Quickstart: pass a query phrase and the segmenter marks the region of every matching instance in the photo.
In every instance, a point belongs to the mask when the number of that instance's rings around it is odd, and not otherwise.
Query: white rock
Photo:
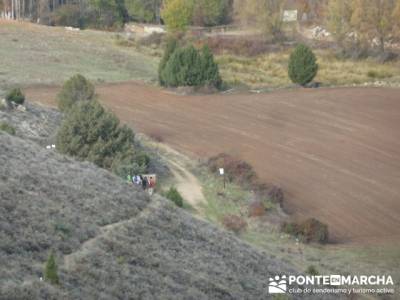
[[[80,31],[80,28],[77,28],[68,26],[64,28],[67,30],[70,31]]]
[[[24,112],[26,112],[26,107],[22,105],[18,105],[16,106],[17,110]]]

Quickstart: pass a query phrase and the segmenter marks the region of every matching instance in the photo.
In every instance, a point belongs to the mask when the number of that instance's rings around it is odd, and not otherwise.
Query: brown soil
[[[124,121],[143,133],[161,136],[168,145],[191,156],[204,158],[222,152],[236,155],[252,164],[261,178],[268,182],[279,184],[286,191],[285,208],[299,218],[314,217],[328,224],[334,238],[341,242],[362,242],[399,240],[400,234],[400,89],[364,88],[305,89],[264,94],[246,94],[191,96],[178,96],[168,91],[138,83],[120,83],[97,86],[97,90],[103,103],[114,111]],[[27,90],[28,99],[53,106],[56,87],[32,87]]]

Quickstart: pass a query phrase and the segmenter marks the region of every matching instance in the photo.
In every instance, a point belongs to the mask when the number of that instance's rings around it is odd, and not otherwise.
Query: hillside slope
[[[296,273],[290,267],[269,255],[260,253],[231,235],[193,217],[184,211],[176,208],[167,200],[157,197],[150,199],[147,195],[127,184],[111,174],[88,163],[79,163],[25,140],[0,133],[0,271],[0,299],[266,299],[268,278],[276,274],[289,274]],[[40,280],[44,264],[51,249],[55,249],[61,280],[60,287],[53,287]]]
[[[28,139],[37,143],[43,146],[45,146],[54,142],[57,128],[61,122],[62,114],[58,111],[54,109],[45,108],[37,105],[33,105],[29,103],[24,103],[24,105],[16,109],[12,109],[8,108],[0,111],[0,122],[4,122],[12,125],[16,130],[16,135],[24,139]]]

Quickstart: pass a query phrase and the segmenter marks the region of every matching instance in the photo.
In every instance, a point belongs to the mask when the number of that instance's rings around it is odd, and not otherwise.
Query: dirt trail
[[[125,225],[131,222],[136,222],[141,219],[146,217],[154,210],[158,208],[161,204],[161,202],[157,200],[151,200],[151,202],[137,215],[129,219],[122,220],[122,221],[106,225],[100,228],[100,233],[94,237],[82,243],[80,249],[68,255],[64,256],[64,267],[67,269],[74,269],[76,266],[76,258],[83,255],[88,252],[93,250],[96,246],[96,242],[102,237],[107,236],[111,232],[119,229]]]
[[[206,202],[202,192],[202,188],[200,183],[196,177],[182,165],[175,161],[169,160],[170,167],[173,174],[177,182],[176,187],[181,194],[184,199],[199,212],[201,211],[201,204]]]
[[[139,83],[128,82],[116,84],[106,84],[95,87],[101,102],[112,110],[127,124],[148,135],[158,134],[169,146],[194,158],[206,158],[221,152],[227,152],[249,162],[264,181],[279,184],[285,191],[285,208],[297,218],[315,217],[327,223],[334,239],[343,242],[391,241],[400,238],[400,89],[388,88],[340,88],[302,89],[262,94],[236,94],[189,96],[179,96],[159,88]],[[54,96],[59,88],[45,87],[27,88],[27,98],[46,104],[54,105]]]
[[[175,186],[182,196],[196,211],[200,213],[202,209],[202,204],[206,204],[206,200],[203,195],[201,183],[199,181],[189,168],[194,163],[191,159],[181,153],[178,152],[164,143],[157,142],[139,133],[139,139],[143,139],[145,144],[150,145],[153,149],[157,149],[160,156],[164,159],[171,171],[175,181]]]

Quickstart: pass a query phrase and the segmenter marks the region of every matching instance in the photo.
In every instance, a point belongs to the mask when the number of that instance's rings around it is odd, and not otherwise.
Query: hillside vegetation
[[[262,254],[229,234],[191,216],[163,198],[156,196],[152,198],[108,172],[89,163],[79,163],[40,146],[34,142],[0,132],[0,238],[0,271],[3,275],[0,284],[0,299],[119,299],[129,297],[156,299],[176,299],[176,295],[186,299],[265,299],[268,277],[277,274],[292,274],[297,272],[286,264],[276,260],[267,253]],[[46,261],[52,250],[58,267],[59,285],[51,285],[41,279]],[[24,117],[29,118],[29,110]],[[24,128],[18,127],[18,133]]]

